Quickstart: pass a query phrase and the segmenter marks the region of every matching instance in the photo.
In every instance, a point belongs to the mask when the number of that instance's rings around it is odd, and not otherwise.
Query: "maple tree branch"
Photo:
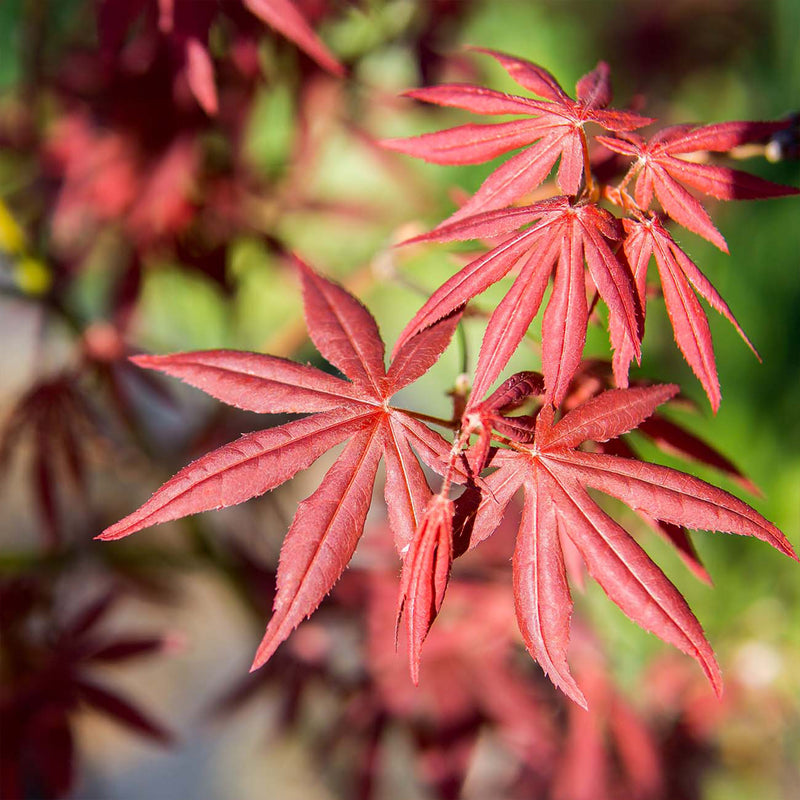
[[[623,188],[628,181],[627,177],[625,180],[616,187],[604,186],[602,190],[602,196],[610,202],[632,216],[638,218],[642,217],[644,211],[638,206],[633,197]]]
[[[526,453],[530,451],[524,446],[518,442],[495,432],[492,432],[491,436],[491,440],[498,443],[503,444],[512,449],[518,452]]]
[[[587,139],[583,128],[579,128],[584,164],[585,190],[589,198],[590,202],[596,202],[599,196],[599,188],[595,183],[593,177],[590,164],[589,152]]]
[[[615,188],[622,202],[620,203],[627,211],[626,199],[632,203],[634,208],[638,209],[639,207],[625,190],[627,186],[637,172],[637,163],[633,163],[629,168],[618,185]]]
[[[401,411],[423,422],[427,422],[453,430],[458,430],[460,424],[452,420],[447,420],[437,417],[425,414],[421,412],[412,411],[407,409],[396,408],[392,405],[391,409]]]
[[[459,322],[456,330],[457,330],[458,339],[461,346],[462,357],[461,360],[461,373],[465,374],[469,372],[469,353],[468,342],[465,329],[464,328],[463,323]]]
[[[595,310],[599,300],[599,293],[596,289],[595,291],[590,304],[588,308],[588,314],[591,318],[591,316]]]

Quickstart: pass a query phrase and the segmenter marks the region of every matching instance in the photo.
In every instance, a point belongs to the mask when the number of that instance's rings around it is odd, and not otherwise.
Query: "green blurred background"
[[[675,0],[669,3],[640,0],[491,0],[437,4],[411,0],[365,0],[359,3],[336,3],[318,31],[337,56],[352,67],[340,101],[355,114],[363,131],[376,137],[410,135],[467,120],[468,114],[425,108],[394,96],[424,80],[412,33],[436,5],[450,14],[429,49],[437,55],[436,79],[452,74],[512,92],[515,84],[489,59],[463,51],[464,44],[498,49],[543,64],[568,89],[600,59],[610,62],[619,106],[644,96],[646,112],[668,123],[780,118],[800,108],[800,4],[795,0]],[[491,165],[447,169],[382,155],[336,118],[317,139],[314,160],[296,179],[315,203],[286,205],[275,215],[268,187],[286,185],[298,110],[291,80],[277,68],[259,88],[246,121],[245,160],[261,179],[253,198],[254,229],[227,242],[224,283],[185,267],[173,254],[149,255],[130,333],[132,346],[159,352],[219,347],[298,351],[301,358],[314,357],[297,329],[300,304],[296,282],[264,237],[304,255],[319,268],[356,286],[390,344],[422,301],[420,289],[430,291],[451,273],[456,260],[446,248],[400,252],[392,243],[437,222],[450,211],[452,189],[475,190]],[[731,458],[761,489],[764,496],[745,498],[800,545],[800,216],[796,198],[715,206],[711,213],[730,246],[730,257],[681,229],[678,239],[728,302],[764,360],[759,364],[727,323],[710,311],[723,397],[720,413],[713,417],[699,385],[675,347],[662,305],[656,302],[649,313],[641,375],[679,383],[701,410],[680,419]],[[800,585],[797,566],[759,542],[700,532],[693,538],[716,584],[713,590],[693,580],[666,545],[649,548],[689,600],[719,656],[725,674],[750,690],[747,700],[733,712],[718,736],[720,765],[705,783],[707,800],[774,800],[800,797],[800,623]],[[52,75],[69,48],[93,44],[91,4],[80,0],[5,0],[0,7],[0,113],[11,113],[35,67]],[[661,644],[628,623],[594,585],[578,603],[598,629],[622,685],[634,685]],[[4,411],[36,368],[34,312],[18,295],[0,300],[4,346],[0,359]],[[110,267],[120,245],[117,232],[101,230],[69,285],[69,304],[83,320],[104,319]],[[441,364],[421,381],[406,401],[431,413],[447,413],[448,399],[441,392],[462,368],[463,352],[454,344]],[[34,165],[9,148],[0,153],[0,191],[24,231],[29,208],[22,202]],[[50,280],[46,239],[32,243],[30,264],[7,256],[2,266],[19,288]],[[781,184],[800,184],[798,161],[772,164],[753,157],[742,167]],[[31,549],[24,524],[3,532],[5,571],[15,569],[16,555]],[[31,58],[30,16],[44,11],[48,16],[45,52]],[[481,331],[475,323],[468,330],[467,362],[473,366]],[[590,334],[587,353],[608,354],[604,331]],[[320,207],[347,202],[360,210],[349,219]],[[15,510],[6,519],[23,520],[19,502],[5,489],[2,502]],[[129,773],[115,797],[135,796]],[[501,295],[502,285],[479,300],[484,308]],[[59,113],[44,100],[43,125]],[[716,473],[699,470],[701,476],[719,483]],[[532,367],[523,354],[516,366]],[[721,484],[741,496],[734,483]]]

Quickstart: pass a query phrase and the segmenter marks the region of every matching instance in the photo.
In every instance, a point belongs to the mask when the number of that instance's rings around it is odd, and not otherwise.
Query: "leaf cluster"
[[[246,501],[284,483],[336,445],[347,443],[314,492],[299,505],[281,550],[273,614],[253,666],[263,665],[303,618],[313,612],[352,559],[370,508],[379,460],[385,461],[385,498],[395,546],[403,565],[396,620],[405,624],[412,679],[418,682],[421,645],[442,607],[454,559],[492,535],[519,489],[525,497],[513,556],[513,589],[518,624],[527,648],[556,686],[580,705],[587,703],[568,666],[572,604],[567,562],[583,566],[628,617],[698,660],[718,693],[722,682],[710,645],[683,597],[632,536],[597,503],[588,490],[617,497],[672,542],[699,576],[707,578],[686,534],[687,527],[755,536],[796,560],[789,541],[773,524],[730,493],[677,470],[641,461],[622,436],[637,428],[661,445],[736,475],[735,468],[712,448],[654,411],[677,394],[678,386],[637,384],[629,379],[630,363],[640,360],[647,302],[654,293],[646,279],[653,260],[678,347],[699,379],[715,412],[721,398],[709,326],[698,295],[729,320],[752,349],[728,305],[675,239],[669,225],[676,223],[728,251],[702,200],[758,199],[799,193],[712,161],[712,154],[768,139],[787,125],[781,122],[735,122],[665,127],[646,138],[638,132],[655,121],[632,111],[613,109],[609,67],[602,63],[577,83],[574,100],[543,67],[494,51],[481,51],[496,59],[532,98],[461,83],[411,91],[413,99],[481,114],[523,117],[509,122],[464,125],[410,139],[384,141],[385,147],[439,164],[479,163],[518,148],[451,217],[412,243],[487,240],[490,247],[435,290],[398,338],[388,369],[376,321],[355,297],[296,258],[309,335],[324,358],[345,377],[267,355],[220,350],[134,358],[139,366],[172,375],[235,407],[262,413],[300,413],[304,417],[245,436],[187,465],[140,508],[99,536],[116,540],[147,526]],[[393,395],[422,376],[442,354],[470,301],[509,273],[516,278],[487,323],[469,396],[447,420],[392,405]],[[608,310],[613,376],[589,389],[582,359],[587,330],[601,300]],[[515,374],[490,393],[541,308],[552,286],[542,318],[541,370]],[[424,467],[442,476],[436,493],[431,489]],[[456,432],[446,441],[431,425]],[[453,484],[467,486],[458,498],[450,497]],[[545,199],[533,198],[546,187],[555,193]],[[543,186],[557,163],[554,182]]]

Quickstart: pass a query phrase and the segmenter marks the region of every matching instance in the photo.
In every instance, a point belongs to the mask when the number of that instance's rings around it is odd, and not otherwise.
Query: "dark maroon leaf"
[[[105,687],[86,679],[82,678],[76,681],[76,686],[80,695],[84,701],[93,708],[111,716],[116,721],[144,736],[154,739],[163,744],[169,744],[173,741],[171,734],[165,729],[142,712],[121,696]]]

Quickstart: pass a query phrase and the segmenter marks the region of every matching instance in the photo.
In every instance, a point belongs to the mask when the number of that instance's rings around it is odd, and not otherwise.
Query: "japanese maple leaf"
[[[384,363],[384,346],[374,319],[357,299],[298,260],[309,334],[319,350],[349,381],[311,367],[268,355],[222,350],[134,358],[138,365],[173,375],[229,404],[259,413],[312,412],[307,416],[274,428],[251,433],[196,460],[163,485],[142,507],[106,530],[98,539],[116,540],[144,527],[203,511],[234,505],[271,490],[314,462],[319,456],[345,440],[350,440],[315,492],[300,504],[281,551],[273,614],[253,666],[261,666],[304,617],[311,614],[345,569],[362,533],[380,457],[386,461],[385,494],[397,550],[405,552],[432,493],[411,446],[432,469],[444,470],[451,445],[409,413],[389,405],[391,396],[426,372],[448,344],[459,317],[458,313],[401,346],[387,372]]]
[[[29,482],[34,509],[38,513],[45,546],[54,548],[64,543],[64,537],[74,525],[65,521],[70,518],[65,509],[87,504],[87,457],[92,436],[97,434],[100,422],[94,408],[82,389],[82,383],[75,372],[65,372],[38,381],[21,396],[0,429],[0,478],[4,477],[12,461],[19,453],[28,451],[30,462]],[[71,495],[67,493],[71,485],[75,489]]]
[[[622,220],[625,232],[624,250],[634,277],[644,320],[646,297],[646,276],[651,257],[655,257],[667,312],[673,328],[676,343],[705,390],[714,411],[719,407],[721,396],[710,330],[705,313],[695,293],[701,296],[730,322],[757,357],[757,353],[728,306],[711,283],[684,251],[676,243],[656,217],[642,221]],[[635,353],[633,344],[621,329],[617,320],[613,319],[610,325],[611,339],[616,342],[614,361],[615,378],[619,386],[627,386],[629,365]]]
[[[586,263],[590,279],[607,305],[616,330],[624,330],[636,353],[639,347],[640,333],[639,304],[628,267],[618,260],[610,243],[621,239],[619,223],[609,212],[593,204],[573,204],[568,197],[560,196],[523,207],[489,211],[443,226],[410,241],[446,241],[501,236],[531,222],[537,223],[507,238],[483,256],[476,258],[438,288],[406,327],[398,340],[398,345],[476,296],[518,266],[518,277],[489,320],[480,351],[472,395],[477,399],[483,396],[511,357],[540,307],[551,272],[555,272],[553,290],[542,320],[542,365],[549,400],[560,403],[581,360],[589,316],[584,269]]]
[[[757,122],[735,121],[698,127],[691,125],[679,125],[662,129],[648,141],[635,134],[625,134],[624,138],[597,137],[597,141],[613,151],[635,159],[622,185],[636,178],[634,197],[641,210],[649,209],[654,193],[666,214],[681,225],[705,238],[727,253],[727,244],[701,203],[688,191],[687,186],[720,200],[767,198],[799,193],[798,189],[777,184],[735,169],[683,159],[679,156],[706,151],[725,152],[739,145],[761,139],[787,127],[787,122]]]
[[[626,111],[604,110],[612,99],[608,65],[602,62],[591,72],[581,78],[576,85],[576,101],[570,98],[551,74],[538,65],[494,51],[475,48],[480,52],[493,56],[519,85],[543,99],[535,100],[466,84],[451,84],[405,92],[408,97],[439,105],[462,108],[475,113],[499,115],[526,115],[528,119],[492,124],[471,124],[407,139],[390,139],[383,141],[384,146],[434,163],[455,165],[481,163],[508,151],[526,146],[525,150],[512,157],[488,177],[475,195],[443,224],[485,211],[510,205],[542,183],[560,156],[558,183],[564,193],[574,196],[579,190],[584,167],[585,143],[583,128],[587,122],[594,122],[608,130],[618,132],[631,131],[653,121]]]
[[[0,795],[4,798],[30,797],[31,786],[38,786],[34,796],[64,797],[69,795],[76,773],[75,721],[82,709],[88,707],[109,717],[133,732],[165,745],[172,743],[171,733],[98,675],[93,667],[120,663],[139,656],[161,652],[169,647],[168,637],[120,633],[113,639],[101,627],[118,595],[117,591],[106,594],[67,617],[63,616],[65,594],[53,594],[52,582],[27,574],[0,581],[0,660],[4,667],[0,687],[0,730],[3,744],[0,754]]]
[[[187,84],[198,103],[207,114],[214,115],[218,112],[218,94],[214,76],[214,64],[208,45],[209,32],[219,13],[219,3],[202,4],[192,0],[157,0],[158,12],[157,19],[158,33],[168,36],[176,55],[181,61]],[[256,17],[293,43],[325,70],[338,77],[344,76],[344,69],[314,32],[296,3],[291,0],[241,0],[243,6]],[[98,25],[101,47],[107,51],[113,51],[121,46],[130,27],[134,25],[144,9],[150,10],[153,0],[104,0],[98,7]],[[147,21],[154,21],[154,17],[148,14]]]
[[[469,530],[471,548],[491,534],[499,523],[504,509],[521,486],[526,493],[513,559],[513,581],[517,619],[527,647],[557,687],[582,706],[585,698],[570,674],[567,662],[572,602],[566,578],[560,535],[566,535],[579,551],[589,571],[608,595],[633,621],[697,659],[718,693],[722,683],[713,652],[686,601],[633,538],[588,495],[587,487],[612,495],[631,507],[670,524],[755,536],[796,560],[794,550],[779,529],[739,499],[699,479],[670,468],[603,453],[583,452],[577,449],[585,440],[604,442],[633,429],[650,416],[657,406],[675,395],[676,385],[609,390],[585,402],[554,423],[554,408],[545,404],[537,416],[534,440],[497,453],[490,465],[498,468],[484,480],[487,488]]]

